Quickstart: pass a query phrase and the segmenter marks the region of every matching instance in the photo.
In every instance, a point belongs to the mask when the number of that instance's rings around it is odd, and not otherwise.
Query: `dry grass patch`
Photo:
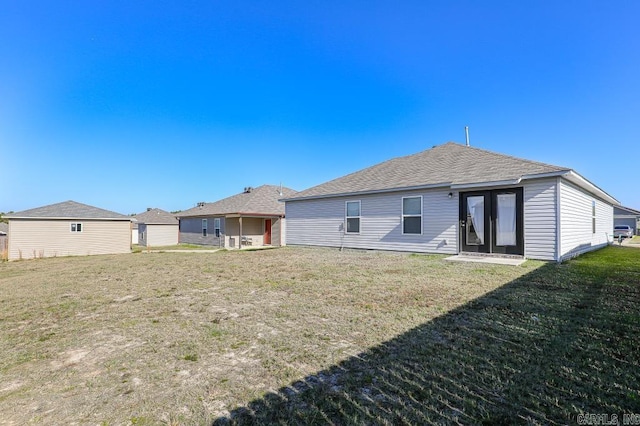
[[[523,312],[521,307],[544,302],[543,294],[554,294],[571,305],[575,298],[569,284],[556,282],[543,268],[551,268],[569,280],[571,267],[528,262],[521,267],[443,262],[442,257],[323,249],[288,248],[268,251],[200,253],[145,253],[126,255],[47,259],[0,264],[0,409],[5,423],[156,424],[207,424],[233,414],[233,422],[363,423],[449,421],[458,410],[467,411],[467,423],[481,420],[486,408],[478,407],[495,395],[507,397],[508,379],[496,388],[490,369],[522,369],[521,363],[544,349],[545,333],[562,328],[562,321],[537,309]],[[446,384],[458,381],[456,387],[471,387],[477,398],[447,401],[455,410],[442,413],[441,404],[456,393]],[[418,366],[434,377],[395,380]],[[477,379],[469,369],[489,372],[481,377],[488,388],[464,378]],[[522,293],[495,293],[527,279],[516,286]],[[530,315],[543,316],[545,329],[539,329]],[[494,341],[507,338],[501,353]],[[455,381],[446,368],[460,372]],[[486,316],[474,317],[479,305]],[[509,333],[520,333],[517,343]],[[483,341],[494,342],[482,348]]]

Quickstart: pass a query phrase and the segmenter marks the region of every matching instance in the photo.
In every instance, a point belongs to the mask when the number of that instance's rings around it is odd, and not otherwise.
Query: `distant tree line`
[[[10,211],[8,212],[0,212],[0,222],[7,223],[8,221],[9,220],[4,217],[5,215],[14,213],[14,211]]]

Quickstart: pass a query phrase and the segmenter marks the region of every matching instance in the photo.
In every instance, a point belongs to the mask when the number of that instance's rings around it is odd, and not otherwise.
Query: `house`
[[[194,208],[178,213],[180,236],[180,243],[186,243],[231,248],[241,248],[241,246],[285,246],[284,232],[285,226],[285,216],[284,203],[278,199],[285,197],[290,197],[296,192],[292,189],[270,185],[264,185],[256,188],[246,187],[243,192],[212,203],[200,203]]]
[[[9,260],[62,256],[87,255],[123,253],[131,253],[131,233],[130,229],[131,217],[110,211],[72,201],[67,201],[10,214],[5,216],[8,220],[8,256]]]
[[[614,226],[619,225],[628,225],[633,229],[634,235],[640,235],[639,227],[640,219],[640,211],[631,208],[620,206],[614,206]]]
[[[138,236],[138,224],[137,220],[132,220],[131,223],[131,238],[132,244],[136,245],[137,244],[139,243]]]
[[[146,246],[166,246],[178,244],[179,238],[179,222],[175,215],[157,208],[148,208],[146,211],[135,216],[138,226],[138,244]]]
[[[571,169],[517,158],[450,142],[416,154],[393,159],[299,192],[286,199],[287,244],[450,254],[469,253],[514,255],[534,259],[558,261],[604,246],[613,239],[613,206],[619,204],[617,200]]]
[[[0,222],[0,259],[4,259],[4,253],[6,249],[7,240],[8,224],[4,222]]]

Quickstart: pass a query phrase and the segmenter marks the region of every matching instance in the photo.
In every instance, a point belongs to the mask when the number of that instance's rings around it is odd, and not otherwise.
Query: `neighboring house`
[[[246,245],[257,246],[281,246],[285,245],[284,233],[285,225],[284,203],[278,199],[291,196],[296,192],[292,189],[270,185],[264,185],[256,188],[247,187],[243,192],[212,203],[200,203],[194,208],[178,213],[178,217],[180,224],[180,243],[187,243],[232,248],[239,248]]]
[[[614,206],[614,226],[619,225],[628,225],[633,229],[634,235],[640,235],[639,227],[640,217],[640,211],[631,208],[620,206]]]
[[[467,253],[505,254],[523,256],[527,258],[559,261],[604,246],[613,239],[613,205],[619,205],[618,201],[571,169],[530,161],[450,142],[410,156],[393,159],[300,192],[286,199],[287,243],[291,245],[308,245],[450,254]]]
[[[178,244],[179,238],[179,222],[175,215],[157,208],[148,208],[146,212],[140,213],[135,216],[138,226],[138,244],[145,246],[166,246]]]
[[[8,224],[3,222],[0,222],[0,259],[2,259],[7,246],[6,247],[7,242]]]
[[[131,233],[130,229],[131,217],[95,207],[71,201],[64,202],[14,213],[5,216],[8,220],[8,256],[9,260],[62,256],[125,253],[131,253]]]
[[[137,244],[139,243],[138,238],[138,224],[136,220],[132,220],[131,225],[131,236],[132,244]]]

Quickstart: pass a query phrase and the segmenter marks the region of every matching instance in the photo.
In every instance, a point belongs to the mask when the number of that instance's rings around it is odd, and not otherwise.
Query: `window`
[[[403,234],[422,234],[422,196],[415,197],[402,197],[402,220]]]
[[[70,231],[73,232],[82,232],[82,223],[71,223],[70,226]]]
[[[360,233],[360,223],[361,205],[360,201],[346,201],[346,233]]]
[[[216,237],[220,237],[220,218],[214,218],[214,233]]]
[[[202,219],[202,236],[205,237],[207,236],[207,232],[208,220],[206,219]]]
[[[596,232],[596,203],[594,199],[592,202],[592,233],[595,234]]]

